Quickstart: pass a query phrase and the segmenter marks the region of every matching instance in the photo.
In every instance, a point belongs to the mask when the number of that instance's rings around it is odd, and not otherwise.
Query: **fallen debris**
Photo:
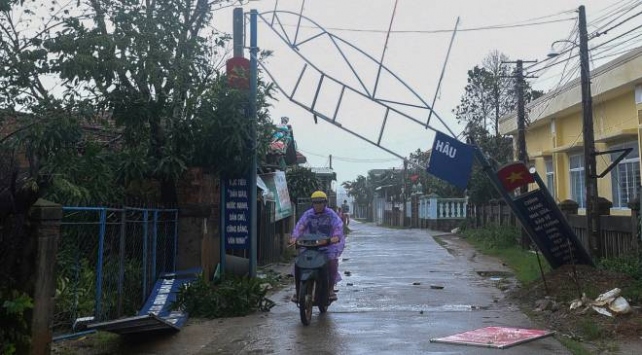
[[[584,306],[585,308],[580,311],[582,313],[586,312],[588,309],[592,309],[598,313],[611,317],[620,314],[626,314],[631,312],[631,307],[626,299],[621,296],[621,289],[615,288],[600,295],[594,300],[590,300],[584,293],[580,299],[576,299],[571,302],[570,309],[574,310]]]

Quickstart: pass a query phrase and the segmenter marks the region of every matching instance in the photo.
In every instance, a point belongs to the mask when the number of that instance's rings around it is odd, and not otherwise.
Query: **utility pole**
[[[516,65],[515,75],[513,76],[516,80],[517,108],[517,145],[518,161],[520,161],[526,165],[528,165],[528,157],[526,148],[525,131],[525,123],[526,119],[525,108],[525,100],[524,95],[525,85],[523,71],[523,63],[534,63],[537,61],[528,61],[518,60],[514,62],[502,62],[505,63],[515,63]],[[521,241],[522,247],[527,248],[530,243],[530,239],[523,229],[522,230]],[[527,185],[520,187],[520,194],[525,194],[528,190]]]
[[[589,247],[589,251],[592,257],[599,257],[601,253],[600,222],[600,217],[598,209],[598,199],[597,176],[593,121],[592,102],[589,62],[588,39],[585,8],[583,5],[579,7],[579,42],[581,77],[582,109],[583,115],[584,164],[585,166],[585,185],[586,215]]]
[[[256,131],[257,127],[257,101],[258,79],[258,42],[257,25],[258,11],[253,8],[250,12],[250,92],[249,101],[250,105],[251,135],[252,154],[250,172],[250,223],[251,227],[250,244],[249,277],[256,277],[257,273],[258,244],[257,221],[257,150],[257,135]]]
[[[406,182],[407,178],[406,177],[408,161],[405,158],[403,162],[402,183],[402,210],[401,223],[401,227],[404,228],[405,227],[406,207],[406,195],[408,190],[407,189]]]
[[[534,63],[537,61],[530,61],[518,60],[516,61],[507,61],[501,63],[512,63],[516,64],[515,75],[511,77],[516,79],[515,85],[516,89],[517,99],[517,149],[518,160],[528,165],[528,159],[526,147],[525,132],[525,123],[526,119],[525,108],[525,97],[524,99],[525,84],[523,72],[523,63]],[[524,193],[527,191],[527,187],[522,187],[519,193]]]

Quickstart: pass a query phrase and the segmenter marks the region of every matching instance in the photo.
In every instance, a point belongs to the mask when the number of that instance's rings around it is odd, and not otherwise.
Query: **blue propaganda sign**
[[[227,178],[223,180],[222,192],[224,196],[224,203],[223,210],[224,216],[222,229],[225,240],[226,248],[237,249],[249,249],[250,241],[250,188],[257,188],[249,186],[250,178]]]
[[[514,200],[517,212],[522,215],[523,221],[527,223],[530,236],[549,263],[554,269],[566,264],[581,264],[594,266],[592,260],[579,240],[576,236],[557,205],[551,202],[543,189],[538,189],[521,195]]]
[[[434,176],[452,184],[461,189],[466,189],[472,168],[474,148],[440,132],[436,132],[435,140],[433,145],[427,170],[426,171]]]
[[[192,269],[174,273],[168,273],[162,274],[160,278],[155,284],[147,301],[139,312],[139,315],[153,314],[163,319],[178,328],[181,328],[187,320],[187,315],[183,310],[177,309],[173,309],[173,304],[177,299],[181,287],[196,280],[201,270]]]

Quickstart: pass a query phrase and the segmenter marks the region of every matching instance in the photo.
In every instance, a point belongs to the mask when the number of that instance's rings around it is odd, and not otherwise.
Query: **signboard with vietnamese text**
[[[226,178],[221,180],[223,181],[221,189],[223,205],[223,224],[221,229],[226,248],[235,249],[242,249],[249,250],[250,244],[250,222],[251,218],[250,213],[250,188],[257,188],[249,186],[250,178]]]
[[[449,183],[463,190],[467,188],[468,182],[471,172],[474,154],[474,148],[440,132],[436,132],[436,134],[430,156],[430,160],[426,169],[428,173]]]
[[[495,174],[500,185],[498,188],[503,189],[508,202],[530,238],[542,253],[550,265],[554,269],[567,264],[581,264],[594,266],[593,261],[577,237],[559,208],[548,191],[535,169],[528,169],[523,162],[512,162],[501,167]],[[508,195],[518,188],[525,187],[534,182],[538,188],[514,197]]]
[[[593,262],[579,240],[576,236],[557,205],[552,205],[548,202],[544,192],[541,188],[521,195],[514,200],[517,209],[524,217],[534,234],[532,239],[549,263],[553,269],[566,264],[578,264],[593,265]]]
[[[285,172],[281,171],[261,175],[261,179],[263,180],[270,191],[270,194],[275,203],[274,215],[270,217],[272,222],[277,221],[292,215],[293,209],[288,190]]]

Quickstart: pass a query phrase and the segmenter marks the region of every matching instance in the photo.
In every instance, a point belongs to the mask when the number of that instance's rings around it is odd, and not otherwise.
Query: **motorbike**
[[[316,234],[304,234],[297,239],[296,244],[296,248],[301,250],[295,261],[295,272],[298,276],[297,291],[298,298],[296,302],[299,308],[301,322],[305,325],[309,325],[311,320],[313,307],[317,306],[321,314],[325,313],[332,301],[329,297],[330,278],[328,265],[329,259],[322,250],[327,247],[332,243],[330,237]]]

